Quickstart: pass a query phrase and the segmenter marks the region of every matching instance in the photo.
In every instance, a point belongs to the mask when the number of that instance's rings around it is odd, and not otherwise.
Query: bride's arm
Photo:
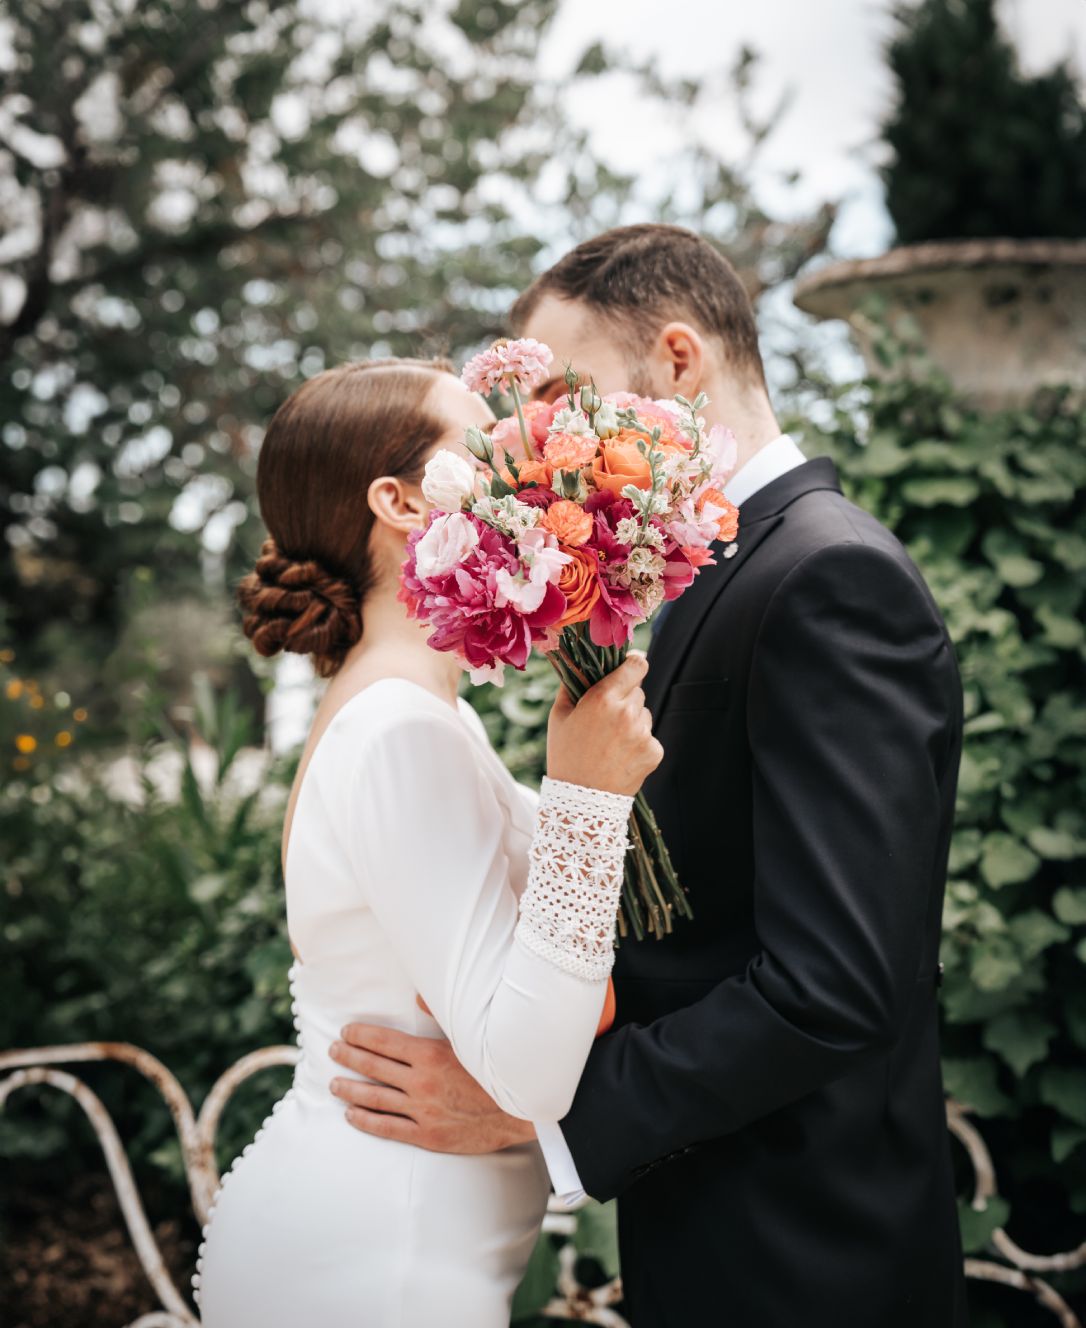
[[[353,859],[365,895],[405,970],[468,1071],[508,1113],[529,1120],[559,1120],[568,1110],[598,1024],[613,958],[613,934],[632,798],[547,779],[541,792],[530,854],[530,877],[518,908],[503,847],[503,810],[477,764],[472,740],[455,719],[422,714],[398,719],[368,738],[351,797]]]

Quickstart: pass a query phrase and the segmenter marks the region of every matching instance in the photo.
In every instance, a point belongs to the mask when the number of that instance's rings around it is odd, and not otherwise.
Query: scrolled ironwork
[[[0,1109],[15,1090],[46,1084],[73,1097],[86,1114],[98,1138],[133,1246],[161,1308],[138,1317],[127,1328],[198,1328],[199,1318],[174,1285],[148,1222],[120,1137],[103,1103],[88,1085],[58,1065],[113,1061],[133,1067],[156,1087],[170,1111],[180,1142],[194,1213],[203,1224],[220,1179],[215,1157],[215,1139],[223,1111],[240,1084],[266,1068],[296,1064],[299,1053],[293,1046],[265,1047],[242,1058],[222,1074],[207,1095],[198,1116],[176,1077],[150,1053],[126,1043],[99,1042],[0,1052]],[[1026,1251],[1000,1227],[991,1236],[992,1253],[1002,1260],[966,1258],[966,1277],[999,1284],[1031,1296],[1055,1317],[1061,1328],[1084,1328],[1072,1308],[1039,1273],[1064,1273],[1086,1265],[1086,1242],[1067,1251],[1040,1255]],[[544,1310],[545,1315],[610,1328],[629,1328],[616,1308],[622,1297],[621,1279],[616,1277],[602,1286],[587,1289],[576,1278],[576,1248],[570,1242],[560,1249],[557,1292]],[[974,1172],[973,1209],[981,1212],[999,1194],[993,1160],[965,1105],[948,1099],[947,1120],[949,1131],[963,1145]],[[577,1209],[552,1198],[543,1230],[568,1237],[574,1235]]]

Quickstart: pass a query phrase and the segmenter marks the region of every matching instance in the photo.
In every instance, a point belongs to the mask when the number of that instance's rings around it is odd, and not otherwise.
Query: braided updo
[[[271,656],[283,650],[310,655],[320,677],[334,675],[362,634],[362,604],[375,579],[369,544],[374,519],[366,498],[372,481],[386,475],[417,482],[427,457],[444,432],[444,422],[426,408],[437,373],[451,370],[447,362],[398,359],[353,363],[322,373],[307,381],[277,410],[266,433],[258,461],[257,488],[262,516],[269,533],[254,568],[237,587],[245,633],[261,656]]]

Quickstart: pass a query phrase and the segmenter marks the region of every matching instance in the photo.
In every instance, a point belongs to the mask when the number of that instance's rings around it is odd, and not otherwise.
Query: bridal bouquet
[[[434,507],[427,528],[411,535],[399,593],[411,616],[431,626],[430,646],[453,654],[475,681],[501,682],[506,665],[522,670],[533,648],[545,653],[574,700],[622,662],[635,627],[687,588],[702,567],[714,562],[712,543],[735,541],[739,513],[720,490],[735,464],[735,444],[728,430],[707,428],[699,413],[709,399],[653,401],[626,392],[602,396],[567,370],[568,394],[553,403],[525,402],[526,395],[546,377],[553,353],[537,340],[502,341],[470,360],[461,375],[469,389],[487,394],[497,389],[511,395],[515,412],[491,430],[469,429],[464,443],[476,463],[443,449],[426,466],[422,493]],[[631,818],[631,850],[627,857],[618,933],[661,936],[670,931],[673,913],[692,914],[644,795],[638,795]]]

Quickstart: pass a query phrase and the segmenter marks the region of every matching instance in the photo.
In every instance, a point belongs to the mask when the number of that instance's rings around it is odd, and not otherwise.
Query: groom
[[[570,362],[604,393],[627,389],[651,397],[710,395],[707,420],[727,424],[739,439],[739,466],[725,492],[741,509],[739,537],[656,622],[645,689],[666,757],[645,787],[695,912],[662,941],[622,942],[614,971],[618,1015],[613,1030],[595,1042],[569,1115],[537,1130],[558,1193],[617,1199],[626,1309],[634,1328],[959,1328],[967,1319],[937,1038],[940,921],[962,731],[960,682],[947,632],[923,580],[894,536],[843,498],[832,462],[806,459],[777,425],[766,389],[752,308],[733,270],[711,245],[684,229],[647,224],[613,230],[575,248],[518,298],[512,324],[555,350],[555,377],[538,396],[563,394],[562,366]],[[446,1043],[353,1024],[334,1055],[346,1067],[403,1089],[403,1116],[378,1113],[370,1084],[336,1081],[357,1128],[443,1152],[490,1152],[533,1137],[533,1125],[505,1116],[459,1066]]]

